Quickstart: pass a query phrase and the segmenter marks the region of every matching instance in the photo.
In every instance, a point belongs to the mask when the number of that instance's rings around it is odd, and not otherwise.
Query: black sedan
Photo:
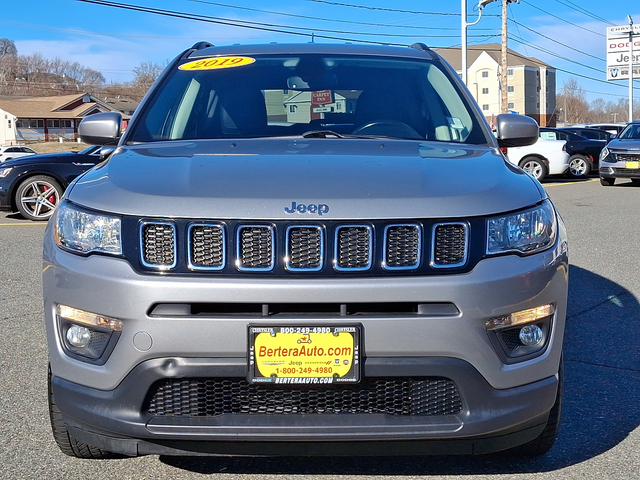
[[[540,137],[555,140],[566,140],[566,151],[570,154],[569,163],[568,176],[574,178],[578,178],[586,176],[592,171],[597,171],[598,167],[598,161],[600,153],[607,143],[605,140],[599,140],[589,139],[563,129],[558,129],[546,127],[540,127]]]
[[[79,152],[69,152],[49,154],[40,154],[9,160],[0,164],[0,210],[18,211],[26,218],[32,220],[47,220],[51,217],[65,190],[72,180],[102,161],[101,146],[91,146]]]
[[[590,127],[564,127],[557,129],[560,130],[565,131],[576,134],[588,139],[601,140],[609,141],[616,136],[616,135],[604,130],[598,128]]]

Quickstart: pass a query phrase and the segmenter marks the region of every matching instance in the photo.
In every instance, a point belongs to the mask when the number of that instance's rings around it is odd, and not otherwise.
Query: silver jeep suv
[[[518,115],[498,116],[496,138],[452,67],[422,44],[405,47],[312,44],[215,47],[201,42],[178,56],[161,74],[122,134],[120,116],[110,113],[91,115],[79,127],[84,142],[115,147],[109,159],[75,180],[48,225],[44,248],[44,301],[50,361],[49,400],[53,434],[63,453],[88,459],[151,454],[330,455],[484,453],[508,450],[513,454],[542,454],[552,446],[558,428],[562,397],[562,348],[568,280],[567,240],[563,223],[539,182],[506,160],[498,148],[532,144],[539,136],[536,122]]]

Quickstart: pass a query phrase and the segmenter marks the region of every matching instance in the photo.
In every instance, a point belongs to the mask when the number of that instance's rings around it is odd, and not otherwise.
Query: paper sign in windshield
[[[230,68],[248,65],[255,62],[255,59],[250,57],[227,56],[223,57],[207,58],[187,63],[179,66],[179,70],[210,70]]]

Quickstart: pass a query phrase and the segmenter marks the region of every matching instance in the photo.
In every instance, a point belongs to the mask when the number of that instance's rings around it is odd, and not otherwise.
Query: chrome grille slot
[[[189,268],[194,269],[221,270],[225,265],[225,232],[222,225],[212,224],[204,224],[200,225],[191,225],[189,228]]]
[[[275,260],[274,243],[274,230],[272,226],[256,225],[247,225],[239,228],[237,235],[237,266],[240,271],[267,271],[273,269]]]
[[[324,233],[321,227],[315,226],[296,226],[294,227],[288,227],[286,237],[287,246],[286,269],[293,271],[316,271],[322,269],[323,264],[324,246]]]
[[[418,225],[410,225],[390,225],[385,228],[385,259],[384,266],[388,269],[403,269],[416,268],[420,263],[421,242],[420,229]]]
[[[372,259],[372,230],[370,226],[354,225],[347,225],[336,228],[335,256],[334,260],[336,270],[343,271],[351,271],[366,270],[371,267]]]
[[[468,233],[468,226],[464,223],[448,223],[435,225],[433,229],[433,236],[432,255],[431,262],[433,267],[440,268],[447,268],[461,266],[465,264],[467,257]]]
[[[141,225],[141,253],[143,265],[154,268],[167,269],[175,267],[177,262],[176,239],[176,230],[175,225],[168,223],[162,223],[148,222]]]

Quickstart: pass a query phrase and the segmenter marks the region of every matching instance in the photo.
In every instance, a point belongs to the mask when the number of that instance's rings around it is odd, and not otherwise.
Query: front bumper
[[[615,163],[610,163],[602,164],[599,170],[599,174],[601,178],[613,178],[636,179],[640,179],[640,169],[636,168],[631,169],[626,167],[626,162],[619,162]]]
[[[55,377],[51,381],[52,391],[73,436],[83,442],[125,455],[196,453],[250,455],[368,455],[395,452],[401,454],[475,454],[501,450],[533,439],[541,432],[556,397],[558,383],[555,375],[524,386],[503,390],[493,389],[471,365],[455,358],[367,358],[363,372],[366,377],[444,375],[459,385],[464,406],[460,413],[453,415],[411,416],[327,414],[305,415],[234,414],[211,417],[157,417],[145,411],[147,387],[159,379],[223,376],[245,376],[246,367],[244,359],[202,359],[168,358],[151,360],[137,366],[115,390],[105,391],[89,388]]]
[[[387,441],[403,446],[403,453],[479,453],[496,451],[531,440],[541,432],[556,397],[558,368],[561,356],[566,310],[568,275],[566,236],[561,221],[557,244],[546,252],[525,257],[508,255],[482,260],[469,273],[431,276],[267,279],[249,277],[149,276],[136,273],[125,260],[97,255],[82,257],[58,249],[48,233],[45,242],[43,279],[45,314],[54,397],[75,439],[112,451],[130,455],[185,452],[251,454],[320,454],[333,451],[328,444],[336,443],[340,452],[373,452],[372,442],[388,453]],[[246,377],[248,324],[258,322],[265,325],[330,324],[362,324],[363,377],[446,376],[458,387],[463,408],[455,414],[398,416],[382,414],[346,414],[278,415],[225,414],[216,416],[160,417],[151,415],[146,407],[149,389],[156,380],[189,378]],[[330,315],[301,318],[293,314],[262,317],[226,314],[196,314],[191,307],[157,313],[156,305],[198,305],[204,302],[299,303],[341,303],[412,302],[455,305],[459,314],[372,314],[353,318]],[[123,329],[107,361],[101,365],[83,362],[66,354],[61,341],[54,305],[63,304],[121,320]],[[534,358],[505,364],[485,328],[488,319],[547,304],[556,305],[546,348]]]

